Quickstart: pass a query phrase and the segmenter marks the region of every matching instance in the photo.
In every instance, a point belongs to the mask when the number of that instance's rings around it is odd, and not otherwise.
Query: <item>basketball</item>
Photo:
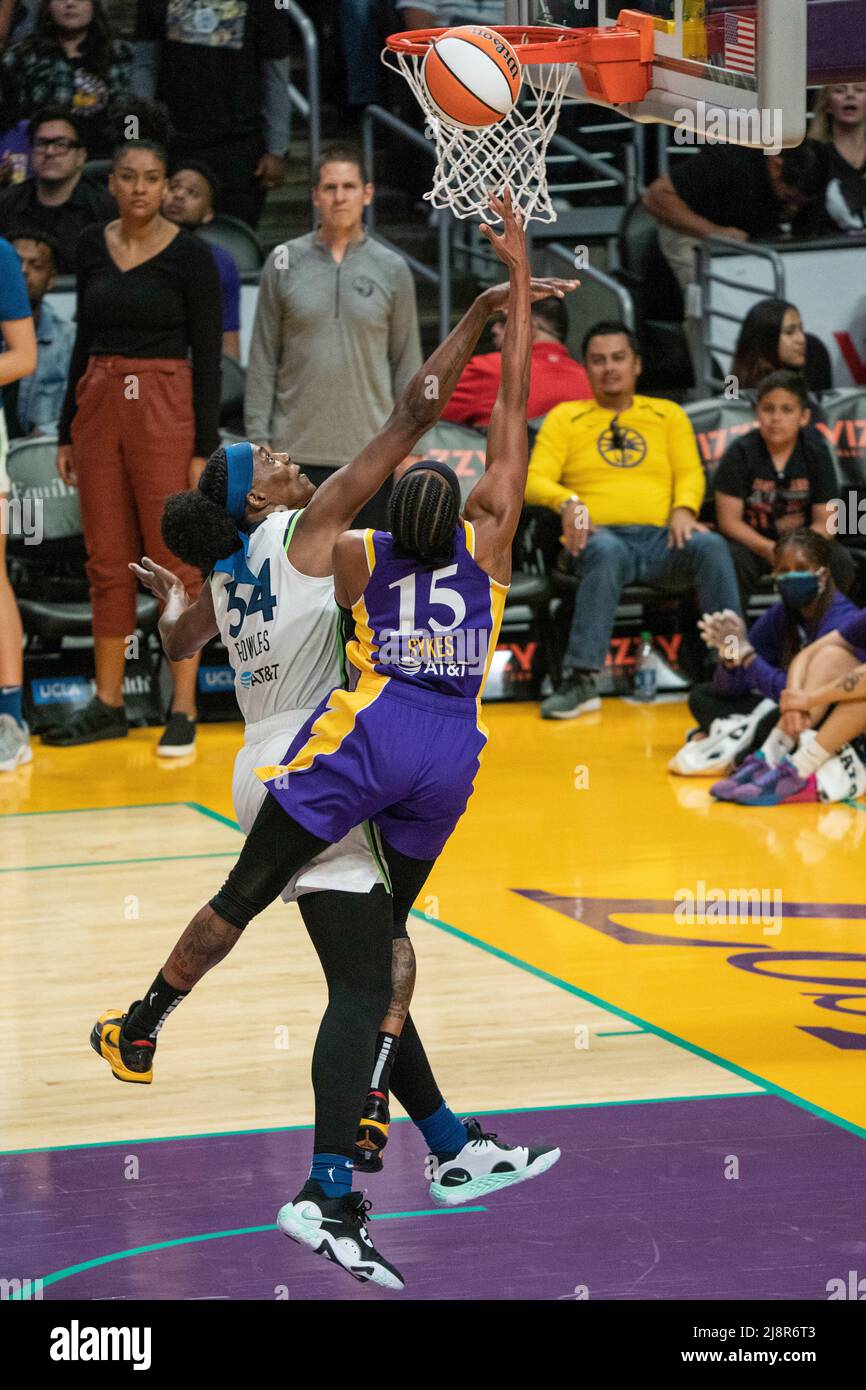
[[[497,124],[507,116],[517,100],[522,80],[521,67],[514,49],[501,35],[482,26],[468,25],[449,30],[431,45],[421,68],[422,81],[432,104],[443,121],[450,125],[466,129]]]

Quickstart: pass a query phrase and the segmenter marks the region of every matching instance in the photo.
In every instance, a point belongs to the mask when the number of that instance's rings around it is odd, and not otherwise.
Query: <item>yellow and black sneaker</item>
[[[354,1163],[356,1172],[376,1173],[382,1171],[383,1163],[381,1155],[388,1141],[390,1114],[387,1096],[381,1091],[371,1090],[368,1094],[364,1107],[355,1144]]]
[[[108,1063],[114,1076],[121,1081],[142,1084],[151,1084],[153,1077],[153,1059],[156,1043],[148,1039],[129,1041],[122,1035],[122,1024],[127,1015],[114,1008],[100,1016],[91,1031],[90,1043],[95,1052]],[[128,1009],[129,1014],[140,1001],[134,1001]]]

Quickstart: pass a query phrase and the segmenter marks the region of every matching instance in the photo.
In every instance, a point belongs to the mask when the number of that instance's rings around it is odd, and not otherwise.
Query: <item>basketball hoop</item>
[[[432,189],[423,196],[436,208],[450,208],[459,219],[481,215],[490,222],[499,220],[488,207],[489,193],[508,186],[524,220],[556,221],[547,186],[546,153],[557,124],[568,80],[576,67],[580,70],[587,98],[614,105],[642,101],[651,84],[654,24],[650,15],[624,10],[617,25],[601,29],[578,29],[556,26],[496,26],[494,31],[512,45],[523,68],[524,111],[517,105],[494,125],[465,129],[446,124],[432,105],[421,78],[421,65],[432,43],[449,31],[442,28],[411,31],[388,36],[381,60],[405,78],[427,117],[427,132],[435,142],[436,164]]]

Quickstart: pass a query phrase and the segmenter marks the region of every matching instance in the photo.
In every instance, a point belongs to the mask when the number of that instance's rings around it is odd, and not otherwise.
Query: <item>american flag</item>
[[[726,13],[724,32],[724,57],[725,67],[729,70],[753,75],[756,70],[756,18]]]

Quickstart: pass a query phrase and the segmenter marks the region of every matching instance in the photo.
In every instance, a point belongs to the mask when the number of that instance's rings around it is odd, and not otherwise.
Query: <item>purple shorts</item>
[[[390,678],[364,677],[355,691],[333,690],[297,733],[280,767],[259,768],[256,773],[284,810],[312,833],[334,844],[363,821],[372,820],[387,843],[410,858],[436,859],[467,806],[488,734],[479,724],[477,700],[408,689]]]

